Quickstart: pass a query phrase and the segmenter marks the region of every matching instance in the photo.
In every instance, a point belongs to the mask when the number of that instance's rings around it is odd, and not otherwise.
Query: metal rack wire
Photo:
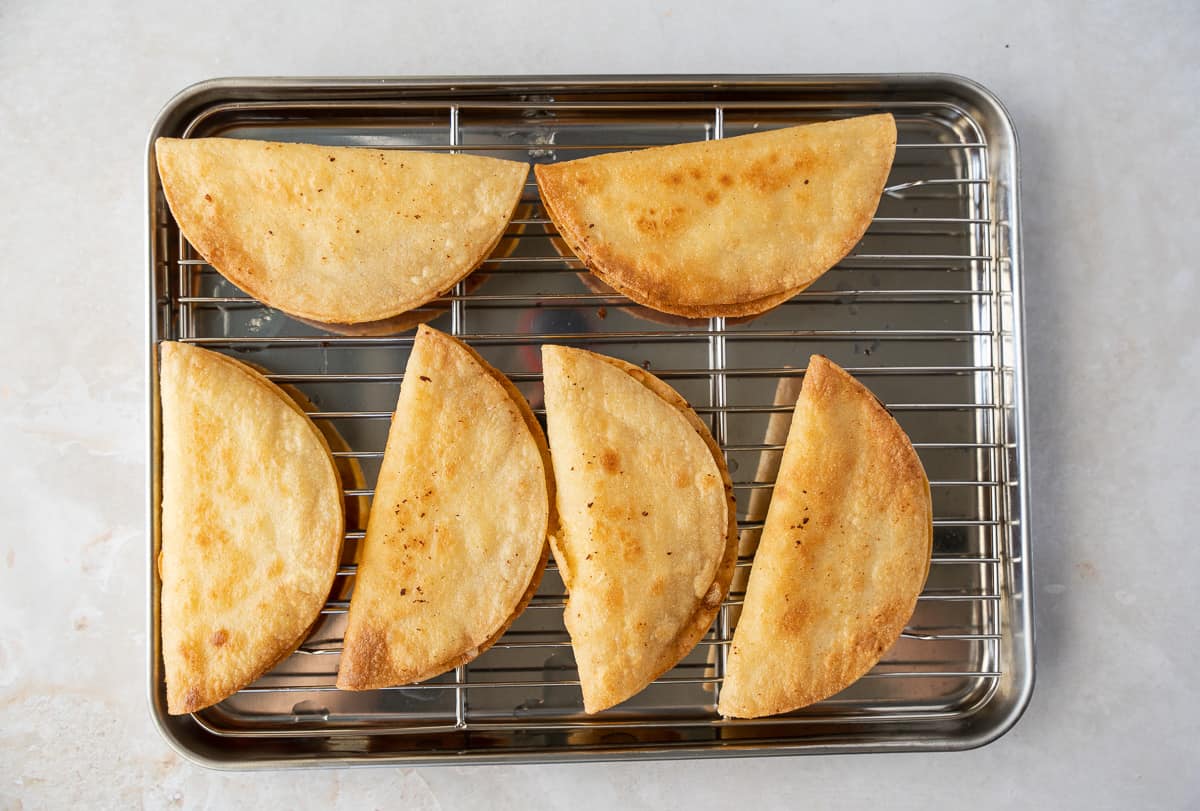
[[[745,322],[716,318],[686,323],[654,323],[625,297],[587,286],[580,263],[564,251],[540,203],[532,176],[500,248],[477,272],[488,279],[478,287],[462,283],[425,307],[436,325],[478,348],[529,396],[538,416],[540,373],[527,351],[547,342],[572,343],[638,361],[681,391],[710,426],[732,470],[742,534],[762,529],[762,518],[743,513],[749,495],[774,485],[754,478],[754,460],[783,446],[762,440],[765,419],[792,409],[772,403],[771,388],[781,378],[800,376],[809,351],[828,353],[873,389],[908,430],[930,474],[935,510],[935,551],[929,584],[902,639],[874,670],[843,694],[787,717],[737,722],[714,713],[741,591],[731,592],[710,632],[681,664],[620,710],[594,718],[583,716],[561,612],[566,597],[552,561],[542,588],[514,627],[478,660],[428,682],[358,695],[338,693],[333,684],[355,564],[347,556],[318,626],[296,654],[237,696],[195,718],[209,732],[226,737],[320,737],[525,731],[574,733],[599,730],[706,729],[718,737],[732,730],[796,730],[842,723],[919,726],[962,715],[986,699],[1006,672],[1004,611],[1016,523],[1012,384],[1010,267],[1001,252],[986,137],[963,112],[937,102],[851,103],[585,103],[540,97],[532,101],[370,105],[371,124],[363,125],[363,103],[326,110],[316,123],[269,119],[270,103],[241,105],[231,134],[407,148],[459,150],[538,162],[699,137],[716,138],[817,118],[886,110],[897,116],[901,143],[884,200],[862,243],[814,286],[761,318]],[[318,407],[312,418],[336,424],[352,448],[334,454],[363,467],[365,486],[346,486],[347,499],[369,498],[412,334],[383,337],[334,335],[292,320],[243,295],[198,257],[163,210],[175,245],[164,335],[253,360],[271,369],[270,379],[299,387]],[[419,107],[424,124],[406,129],[406,115]],[[349,548],[363,538],[361,526],[347,531]]]

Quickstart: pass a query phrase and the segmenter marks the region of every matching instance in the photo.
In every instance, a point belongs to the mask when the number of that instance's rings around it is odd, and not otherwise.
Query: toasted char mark
[[[787,609],[780,616],[779,625],[780,633],[788,636],[792,636],[803,633],[808,629],[807,620],[809,612],[807,606],[803,600],[798,599],[789,602]]]
[[[600,462],[605,471],[611,473],[617,473],[620,469],[620,459],[615,450],[607,449],[601,455]]]
[[[792,160],[791,169],[799,175],[809,175],[815,167],[816,163],[812,154],[806,151],[797,153]],[[807,185],[810,181],[806,179],[802,182]]]
[[[194,711],[200,708],[202,704],[202,700],[200,688],[196,685],[191,685],[188,689],[184,697],[182,711],[185,713]]]
[[[673,206],[661,211],[655,208],[648,208],[636,213],[635,226],[641,232],[661,238],[666,238],[683,229],[684,225],[683,210],[680,206]]]
[[[347,645],[347,650],[353,650],[353,656],[345,662],[339,674],[339,686],[348,689],[369,689],[373,684],[387,679],[387,675],[392,671],[390,652],[386,635],[380,628],[368,627],[360,631],[353,647]]]
[[[228,639],[228,632],[223,627],[214,632],[209,640],[213,646],[219,647],[224,645]]]
[[[746,170],[742,177],[743,181],[752,188],[763,194],[771,194],[785,187],[788,183],[788,174],[779,171],[777,165],[780,157],[778,152],[772,151],[761,158],[754,160]],[[794,163],[798,165],[803,161],[799,156]]]
[[[663,181],[667,186],[676,187],[684,185],[690,176],[691,181],[700,181],[704,179],[705,175],[703,171],[696,167],[692,167],[687,170],[687,178],[683,172],[678,170],[672,171],[663,177]]]
[[[614,614],[618,615],[624,610],[625,604],[625,594],[623,588],[615,582],[610,581],[603,593],[602,601],[607,608],[611,610]]]
[[[652,234],[657,233],[659,229],[659,225],[658,220],[654,218],[652,212],[639,216],[635,223],[637,228],[642,232]]]
[[[639,566],[644,562],[646,555],[645,548],[637,534],[614,526],[614,532],[619,539],[622,557],[629,565]],[[615,521],[621,520],[621,516],[615,511],[610,511],[611,518]]]

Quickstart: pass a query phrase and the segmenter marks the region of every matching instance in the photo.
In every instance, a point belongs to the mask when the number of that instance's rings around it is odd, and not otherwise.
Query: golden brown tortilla
[[[248,366],[225,356],[185,344],[164,342],[161,349],[162,457],[162,510],[159,573],[162,581],[160,621],[169,713],[184,714],[215,704],[249,684],[296,648],[324,605],[337,568],[343,537],[344,507],[340,480],[326,440],[308,417],[284,392]]]
[[[681,396],[655,376],[629,363],[581,350],[543,345],[546,407],[562,529],[550,542],[569,596],[564,616],[577,663],[586,712],[595,713],[628,699],[677,663],[708,630],[726,594],[736,558],[737,535],[732,486],[722,454],[706,428]]]
[[[844,689],[873,667],[897,639],[912,613],[929,571],[932,547],[932,510],[928,479],[908,437],[872,393],[827,358],[813,355],[805,375],[729,655],[718,707],[723,715],[749,718],[786,712],[817,702]]]
[[[450,310],[450,304],[436,301],[439,297],[451,295],[452,288],[440,292],[430,301],[420,307],[383,320],[351,324],[329,323],[300,318],[300,321],[336,334],[351,336],[385,336],[403,333],[423,323],[429,323]],[[513,235],[501,238],[485,258],[484,262],[500,257],[508,257],[514,252],[527,226],[519,223],[507,231]],[[473,272],[464,280],[465,294],[470,295],[479,289],[491,275],[485,271]],[[521,204],[515,209],[514,218],[527,216],[532,208],[527,204]]]
[[[695,327],[703,327],[710,318],[706,316],[693,316],[679,315],[658,311],[642,305],[617,308],[631,315],[650,322],[672,326]],[[577,275],[586,288],[594,294],[611,296],[628,295],[617,290],[608,284],[595,272],[580,271]],[[768,310],[789,300],[803,290],[796,290],[786,292],[756,303],[762,305],[762,311]],[[554,236],[549,239],[552,246],[559,255],[564,257],[573,255],[566,243],[561,237]],[[758,317],[762,312],[757,312],[752,315],[727,319],[726,325],[730,326],[747,323]]]
[[[333,456],[343,490],[362,490],[366,488],[365,476],[358,458],[347,456]],[[344,529],[347,534],[365,530],[369,511],[369,497],[361,496],[345,496]],[[332,420],[312,420],[334,454],[353,450],[337,428]],[[317,407],[299,388],[290,384],[275,384],[306,413],[317,412]],[[343,543],[339,566],[356,565],[359,559],[359,542],[348,537]],[[347,577],[335,582],[330,594],[330,600],[348,600],[353,581]],[[265,370],[255,364],[246,364],[265,374]]]
[[[609,286],[647,307],[685,317],[744,316],[764,312],[804,289],[846,255],[864,234],[877,207],[896,151],[896,128],[892,115],[882,114],[780,129],[730,138],[607,154],[535,167],[541,198],[553,222],[574,253]]]
[[[431,300],[474,270],[499,242],[519,200],[528,171],[527,164],[477,156],[279,143],[221,138],[180,139],[160,138],[155,142],[158,167],[167,201],[185,236],[213,267],[250,295],[298,318],[331,324],[385,323],[370,328],[394,330],[409,323],[388,321]]]
[[[493,644],[534,595],[548,557],[547,537],[554,526],[553,487],[546,441],[530,408],[513,384],[460,341],[421,325],[409,359],[376,488],[351,604],[337,684],[340,689],[363,690],[422,681],[469,661]]]

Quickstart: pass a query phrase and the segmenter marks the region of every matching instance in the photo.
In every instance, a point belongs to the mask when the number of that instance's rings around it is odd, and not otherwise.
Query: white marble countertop
[[[1181,807],[1200,803],[1200,704],[1193,679],[1200,670],[1194,515],[1200,497],[1196,226],[1200,7],[1188,2],[1142,5],[1070,3],[800,3],[770,11],[763,4],[609,1],[584,14],[553,3],[373,2],[348,7],[274,0],[247,5],[18,2],[0,6],[0,153],[3,157],[0,440],[6,462],[0,506],[0,807],[275,807],[736,807],[744,797],[778,806],[1016,806]],[[836,72],[949,71],[980,80],[1004,100],[1015,119],[1022,147],[1038,681],[1029,711],[1010,735],[969,753],[517,767],[385,769],[252,774],[218,773],[189,764],[171,751],[152,727],[144,695],[143,520],[143,180],[145,134],[162,103],[188,83],[220,75],[615,73],[626,72]]]

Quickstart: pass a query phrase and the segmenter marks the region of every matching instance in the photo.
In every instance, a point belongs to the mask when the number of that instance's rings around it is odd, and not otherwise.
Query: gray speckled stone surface
[[[0,446],[4,463],[0,508],[0,807],[132,806],[239,807],[739,807],[746,798],[778,806],[1018,806],[1181,807],[1200,803],[1197,615],[1195,510],[1200,499],[1200,354],[1197,263],[1200,7],[1193,3],[960,3],[805,3],[768,12],[762,4],[611,2],[579,14],[547,4],[411,3],[361,2],[332,18],[335,6],[288,2],[230,3],[220,10],[141,3],[13,2],[0,5],[0,152],[3,156],[0,324]],[[1031,707],[1014,732],[972,753],[615,764],[228,774],[207,771],[179,759],[152,729],[144,696],[142,479],[143,140],[156,111],[177,89],[215,75],[639,72],[927,71],[959,72],[985,83],[1008,104],[1022,140],[1038,681]]]

